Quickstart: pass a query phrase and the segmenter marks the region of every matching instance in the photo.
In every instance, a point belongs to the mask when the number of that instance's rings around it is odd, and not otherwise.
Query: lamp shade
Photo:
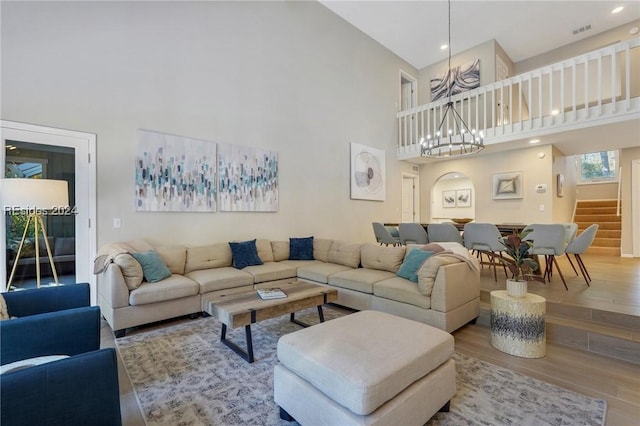
[[[0,201],[4,210],[11,208],[49,210],[53,208],[68,207],[68,185],[67,181],[61,180],[39,179],[10,178],[6,179],[0,179]]]

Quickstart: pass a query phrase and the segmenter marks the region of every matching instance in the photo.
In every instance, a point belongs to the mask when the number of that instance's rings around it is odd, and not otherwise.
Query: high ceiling
[[[528,1],[524,0],[506,1],[475,1],[451,0],[451,38],[452,56],[492,39],[497,41],[514,63],[518,62],[575,42],[605,31],[640,19],[640,1]],[[439,47],[447,42],[448,34],[447,19],[448,8],[446,0],[388,1],[349,1],[319,0],[323,5],[418,69],[447,59],[447,51]],[[540,137],[540,145],[552,144],[567,155],[603,150],[637,146],[637,136],[640,132],[640,120],[630,120],[624,122],[557,133]],[[480,155],[528,146],[528,138],[488,146]],[[619,6],[625,7],[618,13],[613,14],[612,10]],[[423,157],[414,161],[423,162],[433,161]]]
[[[640,2],[634,1],[473,1],[451,0],[451,46],[453,55],[495,38],[513,62],[518,62],[624,24],[640,18]],[[447,43],[448,34],[447,23],[447,2],[442,0],[402,1],[349,1],[319,0],[323,5],[418,69],[446,59],[448,50],[441,50],[440,46]],[[612,10],[618,6],[625,6],[621,12],[612,15]],[[573,31],[590,25],[591,28],[574,35]]]

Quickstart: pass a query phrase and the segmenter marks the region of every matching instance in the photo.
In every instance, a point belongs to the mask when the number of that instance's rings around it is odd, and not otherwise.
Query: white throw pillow
[[[36,357],[18,361],[0,366],[0,374],[4,374],[9,372],[27,368],[39,365],[46,363],[68,358],[68,355],[51,355],[47,356]]]

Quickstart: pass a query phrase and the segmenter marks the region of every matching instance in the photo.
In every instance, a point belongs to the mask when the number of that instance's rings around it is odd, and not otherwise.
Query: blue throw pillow
[[[418,282],[417,272],[423,264],[428,258],[435,253],[432,251],[427,251],[419,249],[412,249],[406,256],[396,275],[416,283]]]
[[[256,240],[254,240],[242,242],[230,242],[228,243],[232,251],[233,267],[237,269],[242,269],[248,266],[259,265],[264,264],[258,255],[256,245]]]
[[[171,273],[161,257],[154,250],[144,252],[134,252],[130,254],[141,264],[143,272],[144,278],[147,282],[151,283],[160,281],[171,276]]]
[[[290,238],[290,245],[289,260],[314,260],[313,253],[313,235],[312,237],[300,238]]]

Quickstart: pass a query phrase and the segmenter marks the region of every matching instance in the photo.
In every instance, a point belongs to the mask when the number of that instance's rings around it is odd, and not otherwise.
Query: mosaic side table
[[[491,345],[500,351],[517,356],[527,358],[540,358],[545,356],[546,348],[545,323],[545,309],[546,301],[543,297],[529,293],[524,297],[510,297],[505,290],[491,291]]]

